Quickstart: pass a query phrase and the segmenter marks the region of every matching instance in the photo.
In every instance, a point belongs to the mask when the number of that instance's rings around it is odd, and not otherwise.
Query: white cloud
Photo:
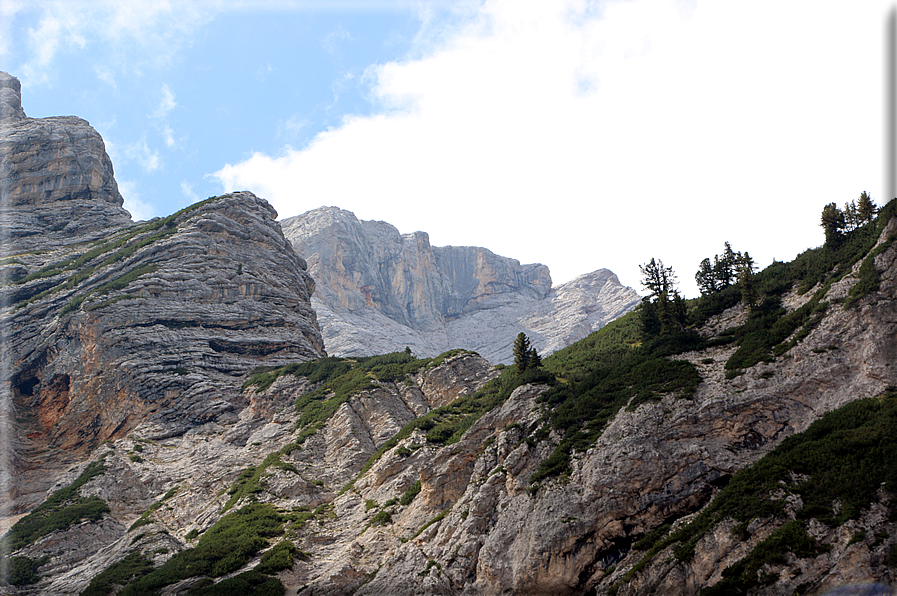
[[[0,56],[10,53],[13,36],[8,34],[16,21],[26,15],[37,20],[37,26],[29,28],[27,56],[22,67],[24,83],[31,85],[50,83],[54,77],[56,58],[60,52],[89,45],[100,45],[106,60],[104,67],[117,71],[141,72],[148,67],[159,68],[168,65],[182,49],[191,45],[198,30],[220,14],[232,12],[293,12],[348,11],[368,12],[389,10],[408,11],[423,6],[451,6],[455,0],[197,0],[175,2],[167,0],[4,0],[0,4]]]
[[[200,200],[199,196],[198,196],[193,189],[195,187],[187,181],[183,180],[180,185],[181,191],[191,204],[196,202]]]
[[[152,115],[153,118],[159,119],[163,119],[167,117],[168,113],[172,111],[177,105],[173,92],[170,89],[167,84],[163,84],[161,90],[161,98],[159,103]]]
[[[150,116],[161,135],[166,146],[170,148],[174,147],[176,143],[174,132],[167,119],[169,114],[177,105],[174,94],[170,89],[167,84],[163,84],[161,91],[161,98],[160,102]]]
[[[124,162],[137,162],[145,172],[151,173],[161,169],[162,163],[158,150],[150,148],[145,138],[141,138],[139,141],[125,145],[120,152],[121,157],[119,159]]]
[[[25,5],[14,3],[18,10],[4,8],[9,0],[4,0],[2,18],[8,13],[10,24],[26,15],[36,20],[37,24],[27,30],[28,47],[22,68],[24,83],[31,85],[52,82],[57,57],[60,53],[93,45],[101,45],[107,63],[98,66],[98,73],[110,73],[120,70],[139,71],[147,65],[158,67],[169,63],[173,56],[191,42],[193,33],[221,10],[234,3],[212,1],[174,2],[154,0],[53,0],[32,1]]]
[[[24,11],[26,4],[19,0],[4,0],[0,5],[0,57],[6,57],[12,53],[13,39],[12,28],[17,14]]]
[[[320,44],[328,53],[332,55],[338,52],[343,43],[352,39],[351,34],[340,25],[337,29],[333,30],[322,36],[319,40]]]
[[[151,204],[143,201],[137,187],[137,183],[130,181],[118,181],[119,190],[124,199],[124,208],[131,213],[132,220],[136,221],[149,220],[157,215],[155,207]]]
[[[117,89],[118,86],[113,71],[107,67],[100,65],[95,65],[94,69],[97,79],[111,87],[113,89]]]
[[[339,205],[366,219],[385,219],[403,231],[428,230],[434,244],[477,244],[522,261],[548,263],[557,282],[600,267],[612,268],[625,283],[638,287],[638,265],[656,256],[675,268],[687,295],[697,294],[692,278],[701,258],[719,252],[725,239],[764,265],[822,241],[817,215],[825,203],[852,200],[865,188],[878,199],[881,179],[881,39],[885,2],[871,2],[846,9],[838,2],[801,1],[736,3],[717,0],[668,0],[531,2],[488,0],[472,15],[443,30],[427,22],[432,35],[420,39],[411,59],[375,66],[372,94],[381,111],[369,117],[346,117],[339,127],[323,132],[301,150],[285,149],[281,156],[259,154],[215,172],[225,189],[248,188],[269,199],[285,218],[324,204]]]

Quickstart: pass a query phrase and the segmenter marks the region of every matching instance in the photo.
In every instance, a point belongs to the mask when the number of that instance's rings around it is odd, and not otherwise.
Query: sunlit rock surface
[[[130,214],[122,208],[123,201],[114,178],[112,164],[100,135],[83,119],[71,116],[34,119],[26,117],[21,105],[20,81],[6,73],[0,72],[0,200],[1,242],[6,255],[55,247],[60,242],[94,240],[119,227],[130,223]]]
[[[351,212],[332,207],[324,207],[281,221],[286,236],[309,264],[309,272],[317,283],[313,300],[329,354],[338,355],[369,355],[411,348],[417,355],[432,356],[452,348],[472,349],[494,363],[512,361],[512,343],[521,330],[544,355],[573,343],[637,306],[639,297],[633,289],[621,285],[614,273],[602,268],[553,289],[548,268],[540,264],[521,265],[517,260],[499,256],[481,247],[432,247],[425,232],[401,234],[390,223],[358,220]]]

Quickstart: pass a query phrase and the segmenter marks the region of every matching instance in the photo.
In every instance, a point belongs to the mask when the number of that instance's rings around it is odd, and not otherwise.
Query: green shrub
[[[94,577],[86,589],[80,593],[80,596],[109,596],[133,579],[144,576],[153,570],[153,563],[138,551],[131,551],[123,559],[115,563]]]
[[[399,501],[400,505],[405,506],[409,505],[420,492],[421,490],[421,484],[420,480],[418,480],[409,487],[402,496]]]
[[[43,566],[50,561],[50,556],[44,556],[37,559],[33,559],[25,556],[16,556],[8,559],[4,557],[0,560],[0,567],[6,568],[8,573],[6,579],[0,577],[0,586],[4,585],[21,586],[31,585],[36,583],[40,580],[40,576],[37,572],[39,567]]]
[[[55,530],[64,530],[71,526],[84,520],[97,521],[102,518],[103,514],[110,511],[107,505],[99,496],[81,497],[78,490],[90,480],[107,470],[102,458],[89,464],[78,478],[70,485],[55,492],[45,501],[13,525],[0,541],[12,553],[32,543]]]
[[[751,466],[738,472],[699,515],[690,522],[655,543],[633,571],[643,568],[645,562],[667,547],[674,544],[673,555],[682,560],[690,560],[697,543],[706,532],[725,519],[734,520],[742,530],[754,519],[780,520],[783,525],[754,549],[752,553],[725,573],[726,583],[721,583],[707,594],[744,593],[760,567],[781,558],[786,550],[798,557],[814,556],[827,548],[807,535],[803,525],[813,518],[835,527],[857,517],[870,506],[880,488],[890,491],[897,489],[897,391],[890,390],[879,398],[857,400],[823,416],[805,431],[786,438],[777,447]],[[785,511],[785,500],[789,493],[799,495],[804,505],[797,513],[797,519],[789,521]]]
[[[135,596],[154,593],[163,587],[191,577],[203,576],[217,577],[234,572],[249,562],[256,553],[268,546],[268,538],[282,534],[284,518],[269,504],[256,503],[248,505],[224,516],[200,537],[195,547],[178,552],[160,567],[128,584],[121,592],[122,596]]]
[[[256,566],[255,571],[267,574],[272,574],[292,568],[297,558],[307,559],[309,555],[299,549],[291,542],[287,540],[283,540],[267,551],[262,556],[259,564]]]
[[[196,585],[187,592],[187,596],[283,596],[286,591],[279,579],[271,577],[255,570],[251,570],[213,584],[206,583]]]
[[[371,520],[370,525],[380,526],[384,526],[392,523],[392,514],[384,509],[379,511]]]

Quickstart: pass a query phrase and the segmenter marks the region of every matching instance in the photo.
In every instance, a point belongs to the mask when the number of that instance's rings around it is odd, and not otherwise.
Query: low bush
[[[110,510],[106,504],[99,496],[82,497],[79,493],[79,489],[90,480],[107,470],[102,458],[89,464],[78,478],[70,485],[55,492],[45,501],[13,525],[0,541],[9,552],[14,552],[32,543],[55,530],[63,530],[84,520],[97,521]]]

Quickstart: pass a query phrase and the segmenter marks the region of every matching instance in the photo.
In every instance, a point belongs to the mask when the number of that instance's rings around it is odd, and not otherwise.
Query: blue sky
[[[656,256],[675,269],[686,296],[698,294],[692,278],[701,259],[721,252],[726,239],[764,266],[822,242],[819,214],[826,203],[854,200],[864,189],[882,203],[882,49],[885,14],[893,2],[681,0],[406,0],[306,1],[294,0],[94,1],[4,0],[0,5],[0,68],[22,80],[24,111],[31,117],[73,114],[87,119],[104,137],[126,205],[136,219],[165,215],[201,198],[246,188],[271,202],[284,218],[327,204],[350,210],[361,218],[389,221],[402,232],[427,231],[434,245],[478,245],[521,261],[548,264],[556,284],[605,266],[627,283],[640,290],[638,265]]]

